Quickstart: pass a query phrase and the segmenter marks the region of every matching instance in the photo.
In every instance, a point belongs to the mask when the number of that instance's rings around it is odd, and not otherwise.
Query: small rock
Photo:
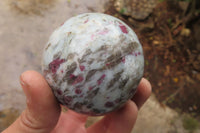
[[[183,28],[181,31],[181,36],[185,36],[188,37],[190,35],[191,31],[191,30],[187,28]]]
[[[159,45],[161,43],[159,41],[155,40],[153,42],[154,45]]]
[[[149,1],[145,0],[116,0],[114,5],[117,11],[124,15],[130,16],[134,18],[135,19],[139,20],[143,20],[147,18],[150,15],[157,4],[157,0],[147,0]]]
[[[162,82],[158,82],[158,86],[162,86]]]

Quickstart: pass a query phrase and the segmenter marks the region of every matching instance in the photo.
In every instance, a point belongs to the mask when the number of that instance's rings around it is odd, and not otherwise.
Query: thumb
[[[12,132],[19,133],[49,133],[56,125],[61,111],[60,107],[55,98],[45,79],[44,79],[42,75],[34,71],[28,71],[24,73],[23,73],[20,78],[20,82],[24,92],[25,92],[27,99],[27,107],[22,113],[19,117],[11,126],[6,129],[3,133],[14,133]]]

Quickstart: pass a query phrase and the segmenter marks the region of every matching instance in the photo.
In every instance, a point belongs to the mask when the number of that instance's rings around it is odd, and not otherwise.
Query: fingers
[[[87,121],[88,116],[87,115],[79,114],[73,111],[69,110],[68,110],[66,114],[66,115],[70,115],[68,116],[70,117],[75,121],[78,123],[84,124],[84,126],[86,121]]]
[[[133,101],[129,100],[125,105],[125,106],[118,110],[107,115],[101,120],[87,129],[88,132],[86,133],[130,133],[136,120],[137,116],[138,109],[136,105]]]
[[[55,126],[58,120],[60,113],[60,107],[55,98],[45,79],[44,79],[42,75],[34,71],[27,71],[21,75],[20,79],[23,90],[25,92],[27,99],[27,107],[26,109],[16,121],[6,130],[2,133],[9,133],[13,132],[18,133],[18,132],[23,133],[49,133]]]
[[[138,109],[141,108],[141,107],[149,97],[151,93],[151,86],[149,82],[145,79],[143,78],[140,83],[137,89],[138,89],[136,93],[131,100],[128,101],[124,107],[119,110],[118,110],[107,115],[101,120],[87,129],[88,131],[88,133],[103,133],[101,132],[108,133],[130,133],[136,120],[137,116]]]
[[[132,99],[133,101],[129,100],[124,107],[118,110],[107,115],[101,120],[87,129],[87,132],[84,126],[88,116],[78,114],[72,111],[68,111],[67,113],[61,113],[60,117],[60,107],[55,98],[52,92],[43,76],[36,72],[32,71],[27,71],[21,75],[21,84],[24,91],[27,97],[27,108],[17,120],[7,129],[2,133],[9,133],[13,132],[18,133],[50,133],[53,129],[53,133],[58,133],[56,132],[62,133],[67,132],[80,133],[103,133],[101,132],[110,133],[114,132],[117,133],[127,133],[131,132],[132,128],[135,123],[137,116],[138,108],[140,108],[148,98],[151,92],[151,85],[146,79],[142,79],[139,85],[136,93]],[[58,122],[59,115],[60,118]],[[57,127],[54,129],[55,125]]]
[[[74,133],[86,133],[85,124],[85,123],[87,120],[88,116],[80,114],[77,113],[70,110],[69,109],[66,113],[62,112],[59,120],[56,127],[55,128],[52,132],[53,133],[67,133],[65,132]]]
[[[138,87],[138,90],[135,95],[132,99],[134,101],[129,100],[125,105],[124,107],[118,110],[107,115],[101,120],[87,129],[87,132],[84,125],[87,119],[87,116],[81,115],[69,110],[67,113],[62,113],[59,121],[58,124],[53,132],[54,133],[58,133],[56,132],[62,133],[66,132],[81,133],[108,133],[130,133],[136,120],[137,116],[138,108],[140,108],[148,98],[150,96],[151,90],[151,86],[149,82],[145,79],[142,79]]]
[[[151,94],[152,89],[151,87],[151,83],[150,85],[149,81],[144,78],[142,78],[142,79],[138,86],[136,94],[134,95],[132,99],[136,104],[138,107],[139,110],[143,104],[144,104]]]

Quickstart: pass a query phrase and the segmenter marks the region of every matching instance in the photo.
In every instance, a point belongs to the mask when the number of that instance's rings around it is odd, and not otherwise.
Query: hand
[[[25,92],[27,99],[27,107],[22,113],[16,121],[5,130],[1,133],[130,133],[136,120],[137,116],[138,110],[144,103],[150,95],[151,91],[151,85],[147,80],[143,78],[138,86],[138,90],[132,99],[127,102],[124,107],[114,112],[108,114],[104,116],[104,118],[88,128],[85,128],[85,124],[88,116],[79,114],[72,111],[62,112],[60,107],[46,81],[41,74],[34,71],[27,71],[21,75],[20,79],[23,90]]]

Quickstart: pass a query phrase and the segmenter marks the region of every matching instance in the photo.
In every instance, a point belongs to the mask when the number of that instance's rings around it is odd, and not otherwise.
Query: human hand
[[[151,91],[151,85],[147,80],[143,78],[140,83],[137,91],[133,98],[126,103],[122,108],[116,111],[110,113],[104,116],[104,118],[88,128],[84,127],[88,116],[80,114],[74,112],[69,110],[66,112],[61,112],[61,107],[55,98],[53,94],[46,81],[42,75],[34,71],[27,71],[22,74],[20,78],[21,85],[26,95],[27,99],[27,107],[18,118],[15,122],[1,133],[130,133],[135,123],[137,117],[138,109],[143,105],[150,95]]]

